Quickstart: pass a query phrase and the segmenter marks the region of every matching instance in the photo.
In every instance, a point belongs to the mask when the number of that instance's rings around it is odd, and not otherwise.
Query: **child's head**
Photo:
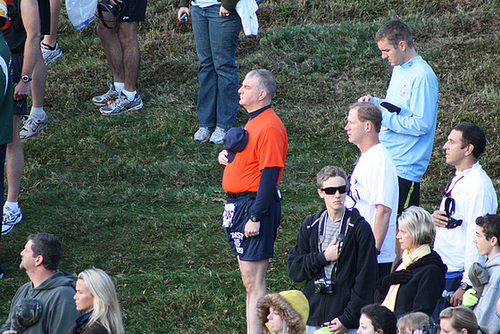
[[[476,235],[474,239],[477,248],[480,255],[485,255],[489,258],[498,252],[499,248],[500,232],[500,215],[492,214],[487,214],[477,218],[476,221]]]
[[[422,328],[430,325],[430,323],[428,315],[422,312],[414,312],[407,314],[400,318],[397,323],[397,327],[400,334],[412,334],[413,330],[418,328]]]
[[[270,330],[278,333],[287,332],[291,334],[300,334],[305,333],[305,328],[309,313],[309,304],[307,299],[302,292],[295,290],[291,290],[278,293],[268,293],[259,300],[258,305],[258,309],[260,321],[263,327],[267,325]]]

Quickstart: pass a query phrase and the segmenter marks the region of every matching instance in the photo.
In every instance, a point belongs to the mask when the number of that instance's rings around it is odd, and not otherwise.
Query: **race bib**
[[[223,218],[222,227],[227,228],[229,228],[233,226],[233,225],[232,221],[234,216],[235,210],[235,204],[233,203],[226,203],[224,207]]]

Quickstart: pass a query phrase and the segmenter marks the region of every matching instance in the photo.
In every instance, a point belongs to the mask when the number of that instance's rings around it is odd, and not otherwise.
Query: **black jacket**
[[[86,326],[88,322],[88,318],[86,321],[82,323],[76,322],[75,323],[71,329],[70,328],[69,334],[109,334],[105,327],[100,323],[96,322],[89,327],[86,327]]]
[[[438,298],[441,297],[445,282],[445,274],[448,268],[443,263],[440,257],[435,251],[431,251],[431,253],[423,257],[412,264],[405,270],[411,271],[411,278],[405,283],[401,283],[396,300],[394,313],[398,316],[411,312],[421,311],[431,316],[435,308]],[[385,286],[381,280],[378,286],[378,301],[382,302],[386,295],[390,286]],[[401,262],[400,260],[395,268],[397,268]],[[389,276],[395,272],[394,270]]]
[[[292,248],[288,257],[288,270],[290,278],[294,281],[307,281],[302,291],[309,301],[310,307],[310,312],[307,324],[311,326],[320,326],[326,321],[330,321],[337,317],[347,328],[357,328],[360,315],[360,309],[365,305],[373,303],[378,274],[378,270],[374,237],[370,226],[359,213],[356,209],[346,211],[341,225],[347,224],[341,252],[337,264],[336,274],[332,273],[332,280],[336,282],[334,293],[330,294],[316,294],[314,290],[314,280],[323,277],[323,267],[329,264],[323,253],[318,251],[318,231],[321,223],[319,218],[324,211],[306,218],[301,227],[297,239],[297,244]]]

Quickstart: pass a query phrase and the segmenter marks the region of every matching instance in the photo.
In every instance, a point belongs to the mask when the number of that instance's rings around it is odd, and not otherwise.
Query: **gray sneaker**
[[[227,130],[224,129],[219,127],[216,127],[215,131],[212,134],[210,138],[210,143],[217,144],[221,144],[223,143],[223,139],[226,134]]]
[[[118,99],[106,106],[100,107],[100,112],[104,115],[115,115],[127,112],[133,110],[138,110],[143,107],[143,103],[142,99],[137,92],[133,101],[129,101],[125,95],[125,94],[121,93]]]
[[[92,98],[92,102],[97,106],[106,106],[108,102],[109,101],[118,99],[120,95],[119,95],[118,91],[116,91],[114,84],[108,81],[107,84],[110,88],[108,92],[102,95],[96,96]]]
[[[45,44],[41,42],[40,47],[41,45],[41,50],[45,65],[47,66],[48,65],[55,60],[61,58],[63,54],[63,53],[58,43],[56,43],[56,44],[53,50],[52,50]]]
[[[194,135],[194,139],[195,141],[206,142],[209,140],[210,136],[210,128],[206,127],[200,127],[196,133]]]
[[[24,123],[22,128],[21,129],[19,134],[21,139],[25,139],[31,137],[35,135],[42,130],[46,128],[49,122],[48,116],[45,113],[45,118],[41,120],[36,119],[30,116]]]

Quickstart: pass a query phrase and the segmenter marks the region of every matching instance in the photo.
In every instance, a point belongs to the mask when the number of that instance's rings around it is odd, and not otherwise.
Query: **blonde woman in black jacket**
[[[85,313],[81,317],[77,319],[75,324],[70,330],[70,334],[82,333],[83,334],[124,334],[124,329],[123,322],[118,300],[114,285],[111,279],[102,269],[92,268],[84,271],[79,274],[76,286],[76,292],[74,297],[77,310]]]
[[[399,229],[396,237],[404,252],[394,271],[379,282],[378,289],[379,297],[384,298],[382,304],[394,312],[397,316],[411,312],[420,311],[430,316],[434,309],[444,287],[445,275],[447,268],[443,263],[439,255],[432,250],[431,246],[435,233],[434,223],[431,215],[425,210],[419,207],[413,206],[404,211],[398,220]]]

